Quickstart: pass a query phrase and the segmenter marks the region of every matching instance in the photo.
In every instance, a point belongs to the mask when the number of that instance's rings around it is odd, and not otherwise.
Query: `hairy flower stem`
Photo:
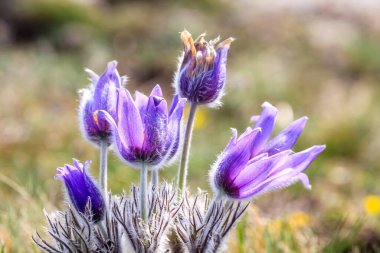
[[[158,190],[159,178],[159,173],[158,169],[153,169],[155,170],[152,170],[151,174],[151,178],[152,188],[156,190],[157,188]]]
[[[181,189],[182,193],[185,190],[186,186],[186,181],[188,170],[188,162],[191,143],[192,134],[196,112],[197,106],[195,103],[191,103],[190,106],[190,110],[187,121],[186,129],[185,131],[184,144],[182,152],[180,164],[178,173],[177,184],[177,189]]]
[[[103,191],[104,197],[106,200],[106,204],[107,202],[108,193],[107,176],[107,163],[108,149],[108,145],[106,140],[101,140],[100,143],[100,163],[99,174],[100,172],[99,181],[99,185],[102,191]]]
[[[147,222],[148,218],[147,205],[147,190],[148,174],[148,170],[147,166],[145,166],[144,162],[141,163],[140,178],[140,212],[141,218],[145,221],[143,222]]]

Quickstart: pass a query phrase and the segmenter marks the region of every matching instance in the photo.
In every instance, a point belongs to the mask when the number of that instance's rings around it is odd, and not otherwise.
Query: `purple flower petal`
[[[252,159],[248,161],[247,166],[256,162],[262,159],[266,159],[268,156],[268,154],[267,153],[263,153],[261,154],[260,154],[252,158],[250,158]]]
[[[229,142],[224,150],[225,151],[229,150],[230,149],[234,146],[236,145],[237,141],[237,137],[238,133],[236,129],[235,128],[231,128],[232,134],[231,138]]]
[[[256,140],[255,147],[251,155],[251,157],[252,157],[257,154],[265,143],[269,138],[273,130],[276,119],[277,113],[278,112],[277,108],[273,106],[270,103],[266,102],[262,104],[263,110],[260,116],[260,117],[254,127],[254,128],[258,128],[258,127],[262,129],[262,132],[260,136]]]
[[[228,188],[232,186],[231,184],[239,174],[246,165],[250,158],[252,148],[252,144],[259,135],[261,130],[258,128],[256,128],[239,140],[238,140],[236,144],[224,153],[222,155],[218,164],[218,169],[215,176],[215,184],[222,188]]]
[[[299,173],[296,177],[297,178],[298,176],[298,180],[297,181],[301,182],[304,187],[305,188],[310,190],[312,186],[311,185],[309,179],[307,175],[303,173]]]
[[[254,187],[258,183],[256,182],[261,182],[265,180],[271,172],[272,169],[277,166],[277,164],[281,163],[289,156],[289,151],[286,151],[279,153],[274,156],[268,157],[263,157],[263,158],[251,163],[243,170],[239,174],[236,178],[233,183],[237,188],[249,187],[250,188]]]
[[[301,172],[307,168],[311,163],[326,147],[325,145],[315,145],[315,146],[300,152],[298,152],[290,156],[286,163],[282,165],[282,167],[287,168],[293,168],[296,172]]]
[[[140,115],[145,115],[146,109],[147,103],[148,105],[148,100],[149,98],[145,95],[144,94],[137,91],[135,93],[135,103],[140,112]]]
[[[182,98],[178,100],[178,101],[175,108],[169,117],[168,128],[168,136],[167,141],[165,145],[166,153],[167,153],[165,157],[162,162],[163,163],[168,164],[172,163],[173,160],[178,151],[181,140],[181,122],[183,114],[184,107],[186,103],[186,99]]]
[[[177,107],[177,105],[179,101],[179,96],[177,95],[176,94],[173,98],[169,111],[169,117],[171,116],[173,112]]]
[[[134,148],[141,149],[143,144],[144,138],[144,129],[142,120],[139,111],[134,102],[128,90],[122,88],[119,90],[118,113],[117,133],[122,143],[130,148]]]
[[[302,183],[310,188],[306,174],[301,174],[320,153],[325,149],[324,145],[320,146],[314,146],[308,149],[290,156],[289,157],[286,162],[282,164],[280,168],[272,171],[271,172],[266,179],[262,181],[254,187],[246,186],[241,188],[241,197],[247,197],[258,196],[266,192],[284,188],[297,182],[301,180]]]
[[[99,129],[93,118],[92,111],[93,113],[93,105],[92,107],[93,102],[90,96],[86,97],[88,98],[82,98],[80,110],[80,114],[81,126],[83,134],[93,141],[98,141],[99,137]]]
[[[116,122],[118,113],[117,110],[118,110],[117,106],[118,102],[118,93],[119,95],[118,88],[117,87],[112,85],[113,86],[109,86],[108,91],[107,97],[108,105],[106,109],[109,114],[113,117]]]
[[[165,100],[161,97],[151,96],[149,99],[145,114],[143,120],[145,128],[144,133],[143,152],[149,156],[144,158],[151,162],[160,160],[156,157],[162,157],[165,146],[164,145],[167,140],[167,126],[168,122],[167,113],[167,105]]]
[[[163,97],[163,95],[160,85],[157,84],[152,90],[150,96]]]
[[[216,51],[216,56],[214,62],[214,67],[212,75],[212,81],[215,85],[215,91],[216,91],[214,96],[219,96],[220,92],[224,86],[226,78],[226,70],[227,60],[229,49],[229,45],[228,47],[224,46],[225,47],[219,47]]]
[[[265,148],[262,152],[268,153],[270,155],[280,152],[284,150],[291,149],[294,145],[302,132],[306,124],[308,118],[307,117],[303,117],[291,123],[287,128],[280,132],[277,136],[272,139],[266,144]]]
[[[165,114],[167,117],[167,104],[166,100],[162,97],[153,96],[151,97],[150,97],[154,103],[155,109],[156,110],[163,114]],[[148,101],[148,107],[149,105],[151,101]],[[148,112],[148,109],[147,110]]]
[[[237,141],[241,140],[242,139],[246,137],[244,136],[251,134],[252,130],[253,131],[251,127],[247,127],[247,129],[238,137]]]
[[[94,94],[94,110],[108,110],[110,106],[111,107],[117,106],[109,103],[111,102],[109,100],[108,102],[108,97],[109,87],[112,86],[119,88],[121,87],[120,83],[121,83],[119,74],[118,73],[116,68],[117,64],[116,60],[111,62],[109,62],[106,70],[100,77],[95,87]]]
[[[123,160],[127,162],[132,166],[136,164],[140,165],[141,161],[141,148],[139,147],[128,146],[125,136],[121,133],[119,133],[119,128],[117,124],[112,117],[107,111],[101,110],[94,112],[94,118],[98,119],[102,118],[108,122],[111,126],[113,130],[114,134],[114,141],[117,148],[116,149],[117,153],[120,157]]]
[[[289,168],[284,170],[274,176],[270,177],[263,181],[253,185],[244,185],[246,186],[240,188],[239,191],[238,198],[241,199],[253,197],[257,197],[269,191],[271,191],[276,190],[280,188],[284,188],[296,182],[294,178],[294,170]]]

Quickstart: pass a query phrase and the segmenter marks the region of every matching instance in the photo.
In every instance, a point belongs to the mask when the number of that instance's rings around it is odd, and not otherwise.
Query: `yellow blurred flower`
[[[306,213],[299,211],[300,212],[296,212],[290,215],[287,220],[289,225],[292,229],[297,229],[304,228],[309,226],[311,221],[310,216]]]
[[[372,215],[376,215],[380,214],[380,196],[374,195],[368,195],[363,199],[363,203],[364,209],[366,213]]]
[[[267,224],[267,228],[269,233],[277,236],[279,235],[283,227],[283,221],[280,219],[278,218],[271,221]]]
[[[206,126],[207,122],[207,116],[208,118],[207,112],[205,108],[201,106],[197,107],[196,116],[194,124],[194,129],[202,129]],[[186,121],[189,113],[189,106],[186,106],[185,109],[185,119]]]

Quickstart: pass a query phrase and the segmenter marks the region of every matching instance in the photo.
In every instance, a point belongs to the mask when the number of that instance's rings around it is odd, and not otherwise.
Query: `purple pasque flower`
[[[139,92],[135,92],[135,99],[133,99],[128,90],[123,88],[119,89],[117,110],[118,108],[117,122],[114,121],[110,114],[104,111],[97,111],[93,116],[101,115],[109,121],[114,127],[114,134],[116,150],[121,159],[133,167],[140,168],[142,162],[153,168],[157,168],[172,161],[175,157],[179,148],[181,140],[182,125],[181,121],[186,99],[175,96],[168,112],[167,108],[167,103],[163,96],[160,86],[156,85],[153,89],[149,97]]]
[[[105,71],[100,77],[92,71],[88,69],[85,70],[89,73],[92,84],[89,88],[82,90],[82,93],[79,110],[79,118],[81,131],[86,139],[98,145],[101,140],[106,140],[110,145],[112,140],[112,128],[108,122],[103,118],[98,118],[98,122],[95,122],[93,116],[93,112],[100,110],[106,110],[114,119],[116,122],[116,105],[117,91],[123,84],[126,80],[126,77],[120,77],[116,68],[117,64],[116,60],[109,62]]]
[[[231,37],[216,45],[219,41],[219,37],[208,42],[204,39],[205,34],[201,35],[194,41],[190,33],[186,30],[181,33],[181,39],[184,45],[184,51],[179,60],[178,70],[175,77],[175,81],[174,85],[177,93],[182,97],[187,98],[190,103],[201,104],[217,105],[222,96],[226,77],[226,67],[228,52],[231,44],[234,39]]]
[[[103,218],[105,211],[105,202],[102,194],[92,177],[87,174],[86,170],[87,166],[92,162],[87,160],[83,165],[78,161],[74,159],[72,165],[67,164],[57,169],[58,173],[54,178],[61,180],[65,185],[66,190],[67,194],[69,200],[78,212],[82,214],[86,214],[86,207],[90,200],[91,206],[91,220],[95,222],[99,221]]]
[[[303,151],[294,153],[291,149],[294,145],[304,128],[308,117],[303,117],[291,123],[275,137],[268,141],[274,126],[278,109],[266,102],[263,105],[263,110],[256,123],[253,128],[248,128],[241,136],[237,138],[237,131],[233,128],[233,135],[230,141],[214,165],[210,173],[211,179],[211,183],[215,191],[236,199],[242,199],[255,197],[266,192],[286,187],[300,180],[306,188],[311,188],[307,175],[302,173],[320,153],[325,149],[325,145],[317,145]]]

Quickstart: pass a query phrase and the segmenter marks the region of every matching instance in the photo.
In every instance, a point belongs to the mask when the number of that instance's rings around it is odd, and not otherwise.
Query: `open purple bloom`
[[[65,186],[69,200],[78,212],[82,214],[86,214],[86,207],[90,200],[91,206],[92,221],[96,222],[102,219],[104,215],[105,209],[105,202],[103,196],[100,191],[95,182],[86,172],[86,168],[91,161],[86,161],[83,165],[76,160],[75,159],[73,165],[66,164],[65,166],[57,168],[58,172],[54,179],[60,179],[65,185]]]
[[[98,119],[98,123],[95,122],[93,116],[93,112],[100,110],[106,110],[116,121],[116,107],[117,89],[121,87],[126,78],[127,77],[120,77],[116,67],[118,62],[114,61],[109,62],[106,70],[100,77],[89,69],[85,70],[89,73],[92,84],[88,89],[84,89],[81,99],[79,113],[80,127],[85,138],[91,142],[98,144],[100,140],[106,140],[110,145],[112,140],[112,129],[109,123],[105,119],[101,118]]]
[[[109,114],[104,111],[99,111],[95,114],[104,117],[114,125],[114,129],[115,143],[117,152],[122,159],[129,164],[134,167],[140,168],[142,162],[151,167],[156,168],[165,164],[173,160],[178,150],[181,138],[181,121],[186,99],[175,96],[168,112],[167,107],[167,103],[163,96],[160,86],[156,84],[149,97],[139,92],[135,93],[134,101],[128,90],[124,89],[119,89],[118,102],[118,120],[116,123]]]
[[[197,104],[217,104],[223,94],[223,89],[226,77],[226,65],[229,48],[234,38],[229,38],[215,46],[219,41],[219,37],[209,42],[204,39],[205,34],[201,35],[194,41],[190,33],[184,30],[181,34],[181,38],[184,45],[184,51],[182,56],[180,57],[178,71],[175,80],[175,88],[178,94],[182,97],[187,98],[189,102]]]
[[[286,187],[300,180],[306,188],[310,188],[308,177],[303,172],[320,153],[325,149],[325,145],[317,145],[303,151],[295,153],[291,150],[304,128],[308,118],[303,117],[293,122],[276,136],[269,141],[275,122],[278,109],[266,102],[263,105],[263,110],[256,123],[253,129],[249,128],[239,137],[237,137],[237,132],[234,128],[232,138],[218,159],[210,173],[211,177],[211,182],[215,191],[223,193],[232,198],[238,199],[242,199],[254,197],[266,192]]]

